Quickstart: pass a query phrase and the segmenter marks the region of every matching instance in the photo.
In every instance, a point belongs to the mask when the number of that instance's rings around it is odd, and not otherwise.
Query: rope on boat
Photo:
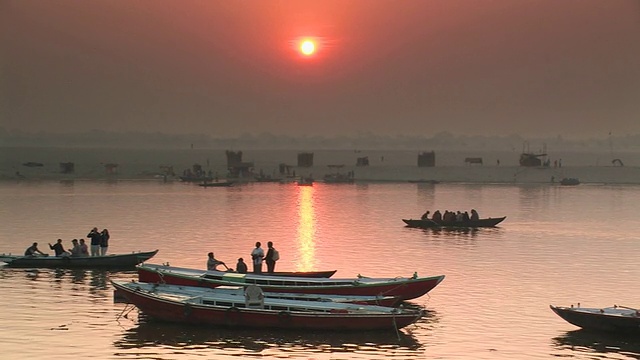
[[[392,316],[393,322],[393,327],[396,333],[396,335],[399,342],[401,340],[400,333],[400,332],[397,325],[395,313],[393,313],[393,318]]]
[[[389,290],[379,293],[379,295],[383,296],[387,296],[388,293],[396,290],[404,286],[406,286],[406,284],[401,284],[394,287],[389,289]]]
[[[161,271],[159,271],[157,272],[160,280],[161,285],[162,284],[166,284],[166,282],[164,278],[164,273]]]
[[[128,314],[135,309],[135,306],[132,304],[127,303],[121,312],[117,315],[116,320],[118,321],[123,317],[128,319]],[[126,314],[125,312],[126,310]]]

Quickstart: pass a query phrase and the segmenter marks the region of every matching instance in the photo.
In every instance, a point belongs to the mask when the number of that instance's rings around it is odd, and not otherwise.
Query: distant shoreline
[[[512,184],[559,184],[563,178],[578,178],[581,184],[640,184],[640,167],[591,167],[533,168],[516,166],[454,167],[422,167],[390,166],[385,168],[365,167],[354,167],[355,183],[412,183],[426,185],[434,185],[442,183]],[[0,171],[0,181],[99,181],[115,182],[124,181],[182,182],[179,176],[164,176],[160,174],[148,174],[120,173],[107,175],[103,174],[69,174],[53,173],[41,174],[25,172],[11,174],[6,171]],[[297,176],[312,176],[316,182],[322,182],[322,177],[328,172],[325,168],[313,167],[297,169]],[[243,178],[227,179],[241,183],[259,183],[252,177]],[[286,177],[275,174],[274,178],[278,179]],[[222,175],[219,180],[228,180]]]
[[[417,160],[421,152],[401,150],[312,150],[312,166],[299,166],[300,151],[285,150],[235,151],[242,152],[241,161],[257,175],[261,173],[274,178],[297,175],[314,178],[318,182],[327,174],[353,172],[356,183],[374,182],[500,183],[510,184],[529,183],[547,184],[559,182],[562,178],[578,178],[582,184],[640,184],[640,154],[632,153],[618,154],[581,152],[549,154],[550,167],[523,167],[518,164],[520,151],[485,152],[443,151],[435,152],[435,167],[418,167]],[[180,181],[179,177],[198,166],[207,174],[225,180],[228,172],[226,150],[192,150],[182,151],[138,149],[79,149],[57,148],[30,148],[26,147],[0,151],[0,181],[47,181],[86,181],[90,180],[111,181],[127,180],[148,181]],[[471,156],[483,159],[483,164],[469,164],[464,160]],[[619,156],[624,162],[625,167],[611,161],[611,156]],[[357,159],[368,158],[369,166],[357,166]],[[248,175],[243,178],[233,180],[244,182],[252,181],[253,177]]]

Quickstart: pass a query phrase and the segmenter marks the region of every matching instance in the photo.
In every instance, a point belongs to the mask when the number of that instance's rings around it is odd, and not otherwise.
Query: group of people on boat
[[[266,244],[268,248],[266,254],[261,246],[261,242],[256,242],[255,247],[251,253],[253,268],[253,273],[259,274],[263,273],[262,268],[263,261],[267,264],[267,273],[274,273],[276,263],[279,259],[279,253],[272,244],[274,243],[270,241]],[[209,252],[208,255],[207,266],[207,270],[212,271],[219,271],[217,267],[223,265],[226,271],[233,272],[234,270],[230,268],[222,261],[216,259],[213,252]],[[237,260],[235,272],[246,274],[249,268],[242,257]]]
[[[62,243],[62,239],[58,239],[56,243],[52,245],[51,243],[48,244],[50,249],[53,250],[56,257],[78,257],[99,256],[105,256],[107,252],[110,237],[108,229],[103,229],[100,233],[96,227],[94,227],[87,236],[91,241],[91,254],[89,254],[89,248],[84,238],[71,240],[72,246],[69,250],[66,251]],[[27,256],[49,256],[37,248],[39,243],[35,242],[26,249],[24,255]]]
[[[438,209],[429,217],[431,211],[426,211],[421,217],[422,220],[430,220],[437,223],[441,224],[462,223],[467,223],[471,221],[476,221],[480,219],[478,212],[474,209],[470,209],[470,214],[466,211],[463,212],[459,211],[455,212],[446,210],[442,214]]]

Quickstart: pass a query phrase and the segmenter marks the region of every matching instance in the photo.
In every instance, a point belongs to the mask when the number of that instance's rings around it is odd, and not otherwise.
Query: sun
[[[316,50],[316,46],[314,42],[311,40],[306,39],[308,40],[303,40],[300,44],[300,50],[302,54],[306,56],[310,56],[314,54]]]

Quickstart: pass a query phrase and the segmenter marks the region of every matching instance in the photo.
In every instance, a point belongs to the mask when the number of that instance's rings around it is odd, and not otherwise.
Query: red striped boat
[[[201,270],[149,264],[143,264],[138,267],[139,282],[164,283],[176,285],[209,287],[228,286],[259,285],[264,291],[273,292],[283,292],[321,294],[384,296],[398,296],[402,301],[417,298],[426,294],[435,287],[444,279],[444,275],[440,275],[428,277],[418,277],[416,273],[410,277],[380,278],[372,278],[362,277],[342,279],[324,278],[306,278],[215,272]]]
[[[344,331],[389,330],[399,329],[416,322],[424,315],[423,309],[411,309],[327,302],[272,299],[263,299],[257,303],[252,303],[245,297],[234,297],[209,295],[205,296],[194,296],[190,293],[178,294],[174,293],[168,294],[163,293],[161,286],[145,288],[134,282],[111,282],[117,291],[149,317],[159,320],[192,324],[241,328],[263,328]]]

